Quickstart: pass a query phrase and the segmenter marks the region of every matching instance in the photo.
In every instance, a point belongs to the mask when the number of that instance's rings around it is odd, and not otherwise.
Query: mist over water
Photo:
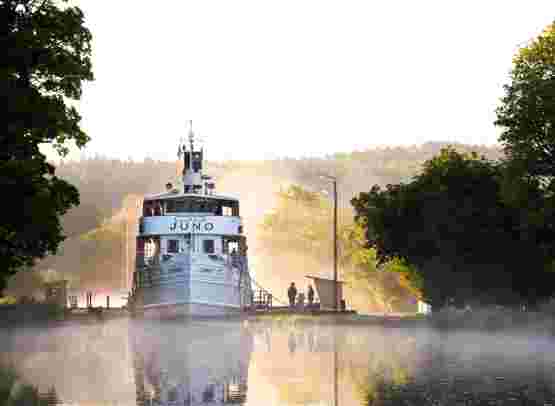
[[[87,324],[67,324],[49,328],[28,327],[1,331],[0,363],[14,365],[24,381],[37,385],[42,393],[54,386],[62,402],[83,405],[216,405],[233,403],[247,405],[334,405],[334,396],[341,406],[401,403],[387,403],[387,399],[413,399],[413,404],[486,404],[479,402],[495,401],[499,404],[552,404],[555,398],[555,341],[548,337],[470,332],[441,333],[425,327],[389,328],[378,326],[340,326],[295,322],[291,319],[258,321],[148,322],[121,319]]]

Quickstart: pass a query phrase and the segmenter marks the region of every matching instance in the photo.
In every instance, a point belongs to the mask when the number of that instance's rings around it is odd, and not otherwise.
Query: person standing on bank
[[[314,291],[311,285],[309,284],[307,293],[308,305],[309,308],[312,308],[313,303],[314,299]]]
[[[294,282],[292,282],[288,290],[288,295],[291,308],[292,307],[294,307],[295,303],[295,299],[297,295],[297,290]]]
[[[304,306],[305,296],[303,292],[300,292],[298,295],[297,304],[299,309],[302,310],[304,309]]]

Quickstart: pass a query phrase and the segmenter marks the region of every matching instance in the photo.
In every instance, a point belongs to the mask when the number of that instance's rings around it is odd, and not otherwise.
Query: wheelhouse
[[[227,198],[216,198],[212,197],[195,195],[189,196],[178,196],[171,198],[145,199],[143,206],[143,217],[171,215],[200,215],[223,216],[230,216],[239,217],[239,201]]]

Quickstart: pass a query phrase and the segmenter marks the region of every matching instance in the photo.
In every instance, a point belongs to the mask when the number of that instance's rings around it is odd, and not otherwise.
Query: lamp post
[[[326,179],[332,181],[333,185],[334,205],[334,225],[333,229],[334,247],[334,310],[338,312],[338,292],[337,269],[337,259],[338,255],[337,238],[337,178],[333,176],[329,175],[320,175],[321,178]]]

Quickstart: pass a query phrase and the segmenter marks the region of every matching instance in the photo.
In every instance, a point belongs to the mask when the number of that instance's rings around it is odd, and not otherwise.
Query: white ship
[[[238,199],[214,193],[215,186],[210,177],[203,175],[203,148],[195,149],[195,138],[189,121],[188,148],[183,141],[179,147],[179,157],[184,156],[183,185],[180,191],[167,183],[166,192],[144,198],[137,239],[136,265],[133,277],[133,288],[130,305],[136,314],[158,317],[187,316],[221,316],[239,314],[250,305],[253,295],[247,257],[247,246],[242,224]]]

